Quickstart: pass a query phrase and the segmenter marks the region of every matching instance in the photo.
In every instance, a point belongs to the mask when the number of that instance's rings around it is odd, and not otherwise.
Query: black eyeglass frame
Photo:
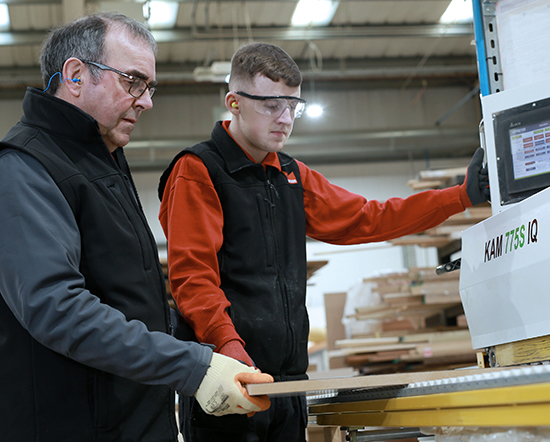
[[[156,91],[156,85],[151,85],[143,79],[139,77],[125,73],[109,66],[100,63],[87,60],[81,60],[83,63],[92,65],[102,70],[109,70],[114,72],[128,79],[131,83],[128,92],[131,96],[135,98],[140,98],[148,89],[151,99]],[[132,94],[132,89],[136,83],[140,81],[143,82],[146,86],[142,93],[137,96],[133,93]]]
[[[307,101],[301,97],[289,96],[261,96],[249,94],[241,91],[235,91],[234,93],[249,99],[260,101],[264,101],[274,99],[280,99],[295,100],[304,105],[303,108],[299,114],[294,117],[296,118],[300,118],[307,103]]]

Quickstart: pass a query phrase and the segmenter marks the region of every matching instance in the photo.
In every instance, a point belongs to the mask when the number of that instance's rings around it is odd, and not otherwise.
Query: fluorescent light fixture
[[[460,23],[469,22],[473,21],[473,9],[472,0],[452,0],[444,13],[440,18],[440,23]]]
[[[330,23],[339,5],[339,1],[329,0],[300,0],[297,4],[292,19],[291,24],[294,26],[325,26]]]
[[[309,117],[317,118],[318,117],[322,115],[323,111],[322,107],[321,106],[316,104],[311,104],[313,105],[308,105],[306,108],[306,112]]]
[[[8,31],[10,26],[10,22],[8,8],[7,4],[4,3],[0,3],[0,31]]]
[[[146,19],[151,29],[163,29],[175,27],[178,11],[179,2],[150,1],[143,4],[143,14]]]

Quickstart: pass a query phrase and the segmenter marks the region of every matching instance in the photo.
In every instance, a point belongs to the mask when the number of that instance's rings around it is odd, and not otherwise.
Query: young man
[[[75,21],[51,33],[42,48],[41,65],[46,92],[29,88],[23,102],[24,115],[19,123],[11,129],[0,146],[0,392],[0,433],[5,441],[177,442],[173,388],[183,395],[194,395],[207,412],[217,415],[258,411],[268,406],[268,400],[248,400],[242,392],[242,382],[270,381],[270,377],[197,343],[183,342],[170,335],[172,326],[156,244],[145,219],[122,151],[141,113],[152,108],[152,96],[155,89],[155,41],[143,24],[119,14],[98,14]]]
[[[301,75],[294,61],[279,47],[262,43],[255,43],[240,48],[232,58],[231,77],[225,103],[232,116],[231,121],[217,122],[210,140],[184,151],[176,157],[161,179],[159,194],[162,200],[159,217],[168,241],[169,272],[172,292],[179,308],[201,342],[215,345],[217,352],[258,367],[279,381],[305,379],[308,365],[307,346],[309,327],[305,303],[306,283],[306,236],[334,244],[353,244],[387,240],[429,229],[469,206],[486,201],[487,173],[481,170],[483,151],[477,151],[469,168],[466,184],[447,189],[427,191],[404,199],[395,198],[382,203],[354,194],[331,184],[321,175],[300,162],[281,152],[291,132],[295,118],[303,111],[305,101],[300,98]],[[209,418],[196,413],[187,398],[182,405],[183,432],[186,442],[214,441],[304,441],[307,418],[304,397],[273,398],[271,409],[248,418]]]

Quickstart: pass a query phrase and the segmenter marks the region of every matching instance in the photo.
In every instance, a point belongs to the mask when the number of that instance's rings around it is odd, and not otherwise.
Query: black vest
[[[102,142],[98,131],[84,143],[76,133],[74,139],[61,137],[19,122],[5,138],[42,163],[56,182],[71,206],[81,234],[81,257],[80,269],[85,278],[86,288],[103,302],[121,311],[128,320],[137,319],[145,323],[150,330],[170,333],[170,318],[163,277],[155,241],[142,211],[121,150],[116,153],[119,167]],[[7,440],[53,442],[73,441],[76,434],[81,442],[110,442],[114,441],[141,442],[176,441],[173,394],[168,387],[145,385],[82,365],[41,345],[19,324],[0,296],[0,392],[0,415],[2,420],[11,419],[10,429],[17,428],[17,434],[2,434]],[[65,107],[54,100],[47,105]]]
[[[231,304],[229,313],[238,333],[246,343],[245,349],[259,368],[279,379],[302,378],[308,366],[307,344],[309,332],[309,323],[305,303],[307,271],[306,260],[306,225],[302,185],[298,166],[293,158],[283,153],[278,154],[283,172],[269,166],[265,172],[262,165],[251,162],[219,122],[213,130],[211,140],[185,150],[176,157],[161,179],[159,194],[161,198],[166,181],[175,163],[182,155],[192,153],[200,157],[207,168],[222,205],[224,220],[224,241],[218,257],[221,280],[221,287]]]

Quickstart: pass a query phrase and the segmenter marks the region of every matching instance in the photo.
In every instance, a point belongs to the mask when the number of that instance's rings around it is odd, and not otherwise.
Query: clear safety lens
[[[302,115],[305,108],[305,104],[303,101],[283,98],[271,98],[273,99],[259,100],[255,101],[255,111],[263,115],[279,118],[287,108],[290,110],[290,114],[292,118],[298,118]]]

